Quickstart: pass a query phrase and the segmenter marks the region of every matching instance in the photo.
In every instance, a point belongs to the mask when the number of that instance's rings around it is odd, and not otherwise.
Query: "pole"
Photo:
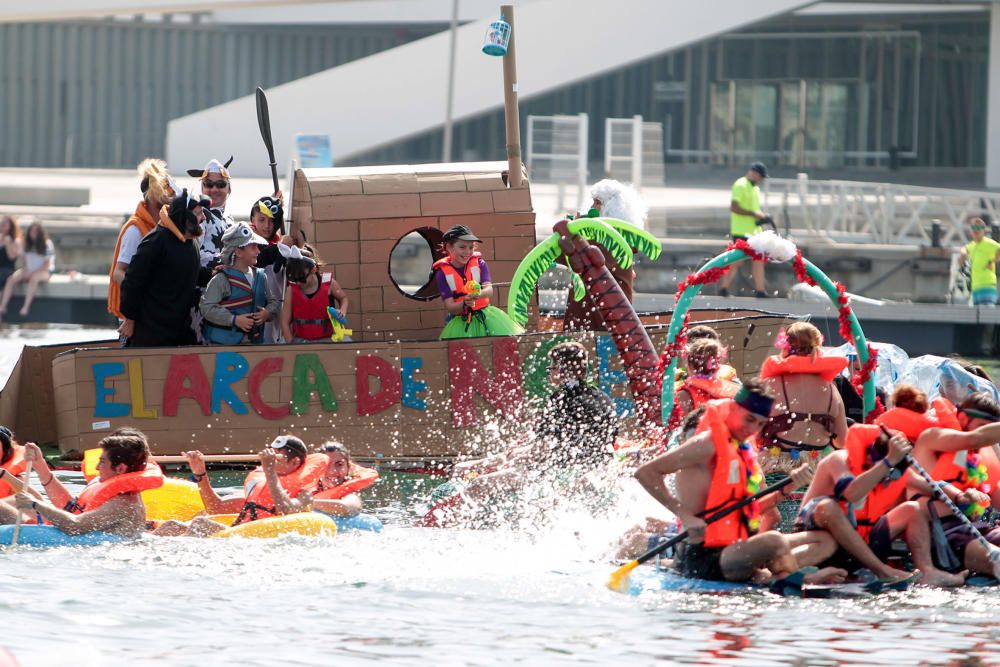
[[[446,106],[446,117],[444,127],[442,161],[446,163],[452,162],[453,112],[454,86],[458,17],[459,7],[459,0],[453,0],[452,15],[450,30],[450,43],[449,66]]]
[[[515,55],[516,30],[514,24],[513,5],[501,5],[501,12],[504,18],[511,26],[511,32],[507,53],[503,57],[504,98],[506,133],[506,150],[508,162],[509,178],[509,187],[514,188],[520,187],[522,180],[521,152],[518,101],[518,90]]]

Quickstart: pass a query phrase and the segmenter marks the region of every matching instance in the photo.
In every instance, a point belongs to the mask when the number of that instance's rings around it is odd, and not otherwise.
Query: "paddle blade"
[[[631,560],[614,571],[610,576],[607,584],[608,588],[616,592],[623,593],[627,593],[630,585],[629,578],[629,574],[640,564],[638,560]]]
[[[256,97],[257,117],[261,136],[264,142],[270,158],[273,162],[273,144],[271,134],[267,99],[264,90],[260,87],[256,87]]]
[[[84,454],[82,470],[86,481],[88,482],[98,475],[97,467],[100,457],[103,452],[103,448],[95,448],[84,451]]]

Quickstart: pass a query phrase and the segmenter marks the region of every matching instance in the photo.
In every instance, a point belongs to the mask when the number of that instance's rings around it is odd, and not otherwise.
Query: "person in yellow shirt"
[[[986,236],[986,225],[982,218],[973,216],[967,220],[971,231],[972,241],[961,250],[963,262],[967,258],[970,264],[971,282],[971,289],[973,305],[982,305],[995,306],[998,300],[996,265],[1000,243]]]
[[[745,239],[759,231],[761,223],[769,218],[760,208],[760,186],[767,177],[767,166],[760,162],[754,162],[746,174],[733,183],[731,195],[731,232],[732,240]],[[765,290],[764,262],[753,261],[752,266],[752,274],[755,290],[755,297],[765,299],[768,295]],[[724,297],[729,296],[729,288],[736,274],[736,269],[730,268],[723,277],[720,284],[719,295]]]

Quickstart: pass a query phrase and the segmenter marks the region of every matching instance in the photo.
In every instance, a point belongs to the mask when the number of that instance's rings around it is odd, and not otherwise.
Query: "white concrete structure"
[[[990,46],[988,70],[988,80],[986,168],[985,184],[988,189],[1000,189],[1000,1],[994,0],[991,7],[990,30]]]
[[[813,4],[804,0],[761,0],[752,4],[739,0],[704,0],[695,11],[678,11],[677,4],[660,0],[618,0],[614,12],[597,0],[537,0],[516,8],[515,29],[522,100],[751,23]],[[295,133],[330,133],[335,161],[440,127],[444,123],[449,35],[445,32],[271,89],[268,95],[278,165],[288,165]],[[169,123],[166,153],[169,164],[199,164],[206,155],[227,155],[239,149],[241,165],[251,165],[249,175],[260,175],[268,163],[258,133],[253,95]],[[500,59],[484,56],[480,50],[488,23],[496,17],[490,15],[458,29],[454,114],[456,121],[499,108],[503,101]]]

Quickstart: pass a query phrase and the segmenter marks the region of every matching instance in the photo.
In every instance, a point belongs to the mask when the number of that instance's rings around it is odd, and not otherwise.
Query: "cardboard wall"
[[[389,256],[397,242],[415,230],[427,227],[443,231],[458,223],[469,226],[483,240],[479,249],[490,268],[493,283],[510,283],[518,264],[535,245],[535,219],[527,179],[519,189],[508,189],[500,178],[506,162],[486,163],[300,170],[296,173],[292,220],[303,229],[350,299],[349,325],[356,341],[434,340],[445,323],[445,311],[440,299],[428,301],[408,297],[394,283],[389,272]],[[507,286],[498,284],[492,305],[506,309]]]
[[[56,418],[32,428],[58,428],[58,442],[63,451],[88,449],[118,426],[134,426],[147,433],[156,454],[176,454],[193,447],[209,453],[254,453],[280,433],[294,433],[316,446],[331,438],[340,439],[356,456],[391,460],[448,458],[486,451],[517,437],[549,391],[546,355],[551,346],[563,340],[581,340],[590,350],[593,379],[626,408],[630,397],[618,353],[608,335],[539,333],[513,337],[462,340],[183,348],[173,349],[84,349],[61,354],[51,366]],[[777,330],[791,321],[777,315],[713,322],[732,349],[730,359],[743,376],[754,374],[770,350]],[[667,326],[651,326],[650,334],[658,348],[664,344]],[[289,411],[297,403],[301,414]]]

